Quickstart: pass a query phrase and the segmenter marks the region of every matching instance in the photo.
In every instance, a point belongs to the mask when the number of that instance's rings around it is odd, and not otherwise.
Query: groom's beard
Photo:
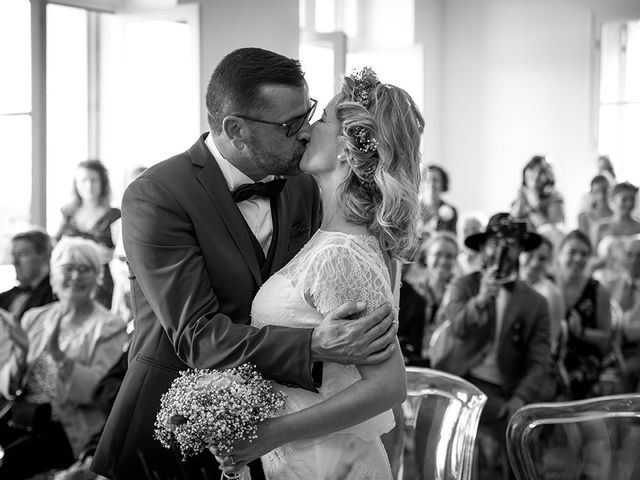
[[[293,151],[285,152],[277,152],[272,149],[258,137],[253,137],[244,141],[254,156],[255,162],[261,166],[266,175],[279,175],[294,176],[302,173],[299,166],[303,154],[306,148],[305,142],[296,142],[295,147]]]

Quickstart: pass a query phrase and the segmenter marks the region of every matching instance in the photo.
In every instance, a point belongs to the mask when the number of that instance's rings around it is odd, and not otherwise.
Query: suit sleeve
[[[551,365],[550,340],[550,322],[549,309],[543,298],[540,298],[536,305],[531,306],[533,311],[531,319],[533,329],[528,344],[523,377],[514,390],[513,394],[528,403],[539,401],[541,386],[548,382]]]
[[[479,308],[475,300],[476,292],[473,291],[470,284],[470,277],[461,277],[454,280],[448,288],[441,309],[442,317],[450,319],[453,333],[459,337],[464,337],[472,333],[475,328],[486,323],[488,313],[486,309]]]
[[[229,368],[247,362],[254,363],[263,374],[280,382],[293,383],[310,390],[315,390],[311,374],[310,347],[312,330],[269,326],[259,329],[233,321],[223,312],[206,270],[202,251],[196,237],[191,219],[168,190],[153,178],[143,177],[133,182],[127,189],[123,198],[123,236],[126,255],[142,291],[159,321],[180,360],[192,368]]]

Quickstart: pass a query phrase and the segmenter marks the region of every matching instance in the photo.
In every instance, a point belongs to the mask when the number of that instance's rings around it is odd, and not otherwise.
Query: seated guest
[[[459,233],[459,246],[458,265],[461,273],[466,274],[482,269],[482,259],[480,253],[468,248],[464,244],[464,240],[471,235],[475,233],[480,233],[484,231],[487,221],[486,216],[479,212],[467,212],[461,215],[461,230]]]
[[[613,212],[613,216],[600,220],[594,224],[591,234],[592,245],[597,249],[599,243],[605,236],[626,237],[640,233],[640,223],[632,217],[636,204],[636,199],[638,192],[638,187],[628,182],[624,182],[616,185],[612,190],[611,205]]]
[[[18,405],[48,405],[50,415],[33,425],[23,425],[19,428],[7,426],[0,431],[0,443],[6,452],[0,470],[0,478],[23,479],[46,470],[68,466],[86,443],[90,434],[104,422],[105,416],[94,402],[93,393],[98,382],[120,357],[127,338],[124,323],[94,300],[101,264],[99,251],[93,242],[78,238],[62,239],[53,250],[51,258],[51,276],[53,289],[60,300],[51,304],[29,310],[21,320],[23,333],[15,343],[10,360],[0,370],[0,393],[6,398],[20,397],[12,409],[12,420]]]
[[[610,184],[608,179],[603,175],[596,175],[591,181],[588,202],[585,210],[581,211],[578,216],[578,221],[579,229],[587,235],[590,235],[594,224],[601,220],[612,216],[613,212],[610,207],[609,202],[609,194]]]
[[[541,244],[536,249],[522,252],[519,257],[520,275],[520,279],[526,283],[543,296],[547,301],[549,307],[551,334],[551,348],[552,354],[556,352],[560,333],[561,323],[564,317],[565,313],[564,299],[561,291],[554,281],[550,278],[548,269],[553,257],[553,246],[550,240],[542,236]]]
[[[511,213],[516,219],[528,222],[529,226],[534,230],[550,221],[545,214],[546,204],[555,190],[555,180],[553,170],[550,163],[544,155],[534,155],[523,168],[521,185],[517,197],[512,204]]]
[[[551,384],[550,366],[551,362],[549,310],[545,298],[516,277],[519,252],[535,250],[543,240],[538,234],[528,231],[525,223],[517,222],[507,213],[498,213],[489,220],[486,231],[467,238],[465,242],[469,248],[482,252],[484,269],[456,279],[451,284],[442,308],[444,314],[452,323],[452,348],[434,367],[464,377],[487,394],[488,400],[481,417],[479,431],[482,438],[499,449],[503,478],[513,478],[506,454],[505,435],[507,423],[512,414],[525,404],[546,399],[555,388]],[[484,472],[481,455],[481,478],[494,478],[495,472]]]
[[[442,167],[435,165],[429,165],[423,173],[423,187],[420,216],[421,228],[422,232],[432,232],[445,230],[455,234],[457,230],[457,224],[458,216],[456,208],[442,199],[441,194],[449,191],[449,177],[446,171]]]
[[[625,264],[626,272],[606,285],[610,292],[613,299],[618,303],[622,310],[623,352],[631,382],[635,392],[640,376],[640,236],[633,236],[626,244],[626,260]]]
[[[536,228],[537,233],[549,239],[555,251],[564,237],[566,232],[564,224],[564,201],[562,197],[558,192],[555,191],[550,194],[548,198],[541,207],[541,211],[546,221],[546,222]]]
[[[20,321],[24,312],[30,308],[42,306],[55,301],[50,283],[49,272],[49,260],[51,252],[51,239],[47,233],[37,230],[32,230],[15,235],[12,239],[12,256],[18,285],[7,291],[0,293],[0,308],[4,309],[11,313],[16,320]]]
[[[597,170],[598,174],[604,176],[612,188],[616,183],[616,176],[614,167],[612,161],[608,155],[599,155],[597,159]]]
[[[626,260],[625,241],[624,237],[606,236],[599,242],[595,257],[591,260],[588,266],[588,271],[592,272],[593,278],[606,286],[613,280],[618,278],[626,272],[625,262]]]
[[[120,221],[121,213],[119,209],[110,206],[111,196],[111,190],[110,181],[107,169],[100,160],[93,159],[80,162],[77,167],[73,182],[73,201],[61,208],[62,220],[59,230],[55,236],[56,240],[66,237],[79,237],[92,240],[97,243],[101,257],[101,280],[95,295],[95,299],[109,310],[112,304],[114,285],[109,263],[112,259],[116,241],[119,237]]]
[[[573,399],[582,399],[597,395],[596,385],[599,378],[602,359],[610,348],[610,296],[606,289],[597,281],[587,275],[586,270],[587,263],[592,252],[591,244],[587,236],[579,230],[574,230],[567,235],[562,242],[557,256],[558,282],[564,297],[566,308],[565,318],[568,324],[569,335],[564,362],[570,382],[568,395]]]
[[[448,232],[437,232],[423,242],[419,250],[418,260],[414,264],[409,266],[410,271],[406,274],[400,293],[399,329],[398,335],[407,365],[426,365],[428,356],[427,348],[430,335],[437,324],[438,313],[446,288],[453,277],[458,249],[456,238]],[[419,298],[415,299],[416,294]]]

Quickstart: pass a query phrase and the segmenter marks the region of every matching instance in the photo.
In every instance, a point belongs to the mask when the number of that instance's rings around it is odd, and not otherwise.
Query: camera
[[[527,224],[524,222],[519,222],[509,221],[496,225],[491,228],[492,233],[497,242],[495,254],[493,258],[493,265],[497,265],[496,276],[497,279],[503,279],[509,276],[516,270],[518,260],[517,255],[509,255],[509,250],[514,242],[519,243],[520,239],[524,238],[527,233]]]

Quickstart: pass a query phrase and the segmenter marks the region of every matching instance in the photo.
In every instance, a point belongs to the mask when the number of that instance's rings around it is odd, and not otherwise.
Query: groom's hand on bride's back
[[[328,361],[345,364],[354,364],[358,365],[379,363],[387,359],[394,353],[397,324],[390,305],[386,304],[366,315],[361,316],[366,307],[364,302],[348,302],[328,313],[314,330],[312,336],[311,348],[313,361]]]

